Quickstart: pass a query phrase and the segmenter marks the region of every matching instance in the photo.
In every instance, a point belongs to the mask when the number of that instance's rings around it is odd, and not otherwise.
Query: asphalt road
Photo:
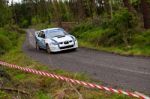
[[[80,48],[76,51],[68,51],[55,54],[48,54],[44,51],[36,51],[35,48],[34,31],[36,31],[32,29],[28,29],[27,32],[27,38],[23,46],[23,51],[28,55],[35,60],[39,61],[44,64],[45,64],[51,68],[56,69],[62,69],[67,71],[83,73],[87,74],[89,76],[94,79],[98,80],[102,82],[108,86],[114,86],[112,87],[122,88],[126,90],[133,90],[141,92],[150,95],[150,58],[138,57],[132,57],[122,56],[104,52],[88,49],[84,48]]]

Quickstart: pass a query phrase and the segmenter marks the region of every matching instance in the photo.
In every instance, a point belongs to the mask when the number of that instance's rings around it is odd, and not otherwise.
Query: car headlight
[[[74,42],[75,40],[76,42],[76,38],[73,36],[71,36]]]
[[[57,41],[53,40],[52,40],[51,44],[56,45],[58,45]]]

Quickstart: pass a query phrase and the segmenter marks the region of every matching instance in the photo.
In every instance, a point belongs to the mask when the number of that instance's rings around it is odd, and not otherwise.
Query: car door
[[[39,35],[38,36],[38,43],[40,47],[41,48],[46,49],[45,39],[45,35],[44,31],[40,31]]]

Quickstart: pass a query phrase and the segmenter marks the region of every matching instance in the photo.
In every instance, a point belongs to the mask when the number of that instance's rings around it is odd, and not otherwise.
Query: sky
[[[19,3],[23,0],[8,0],[10,5],[12,1],[15,3]],[[65,1],[66,0],[64,0],[64,1]]]
[[[23,0],[9,0],[9,4],[10,3],[13,1],[15,3],[21,2]]]
[[[13,0],[9,0],[9,4],[11,4],[12,1],[15,3],[18,3],[22,1],[20,0]]]

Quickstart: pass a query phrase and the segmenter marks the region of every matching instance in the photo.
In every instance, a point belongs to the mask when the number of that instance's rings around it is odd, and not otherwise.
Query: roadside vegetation
[[[125,55],[133,55],[150,56],[150,30],[144,30],[138,26],[140,25],[138,22],[138,17],[131,13],[126,9],[122,9],[114,13],[113,17],[111,20],[107,19],[101,22],[98,22],[101,24],[96,24],[96,25],[90,21],[87,21],[75,26],[71,33],[77,37],[79,41],[80,45],[80,46],[85,47],[101,50],[111,52],[120,54]]]
[[[25,34],[25,31],[24,31],[17,26],[5,25],[7,26],[5,26],[2,28],[0,28],[0,55],[2,55],[8,52],[8,51],[12,49],[16,46],[17,46],[17,44],[19,37],[23,34]]]

